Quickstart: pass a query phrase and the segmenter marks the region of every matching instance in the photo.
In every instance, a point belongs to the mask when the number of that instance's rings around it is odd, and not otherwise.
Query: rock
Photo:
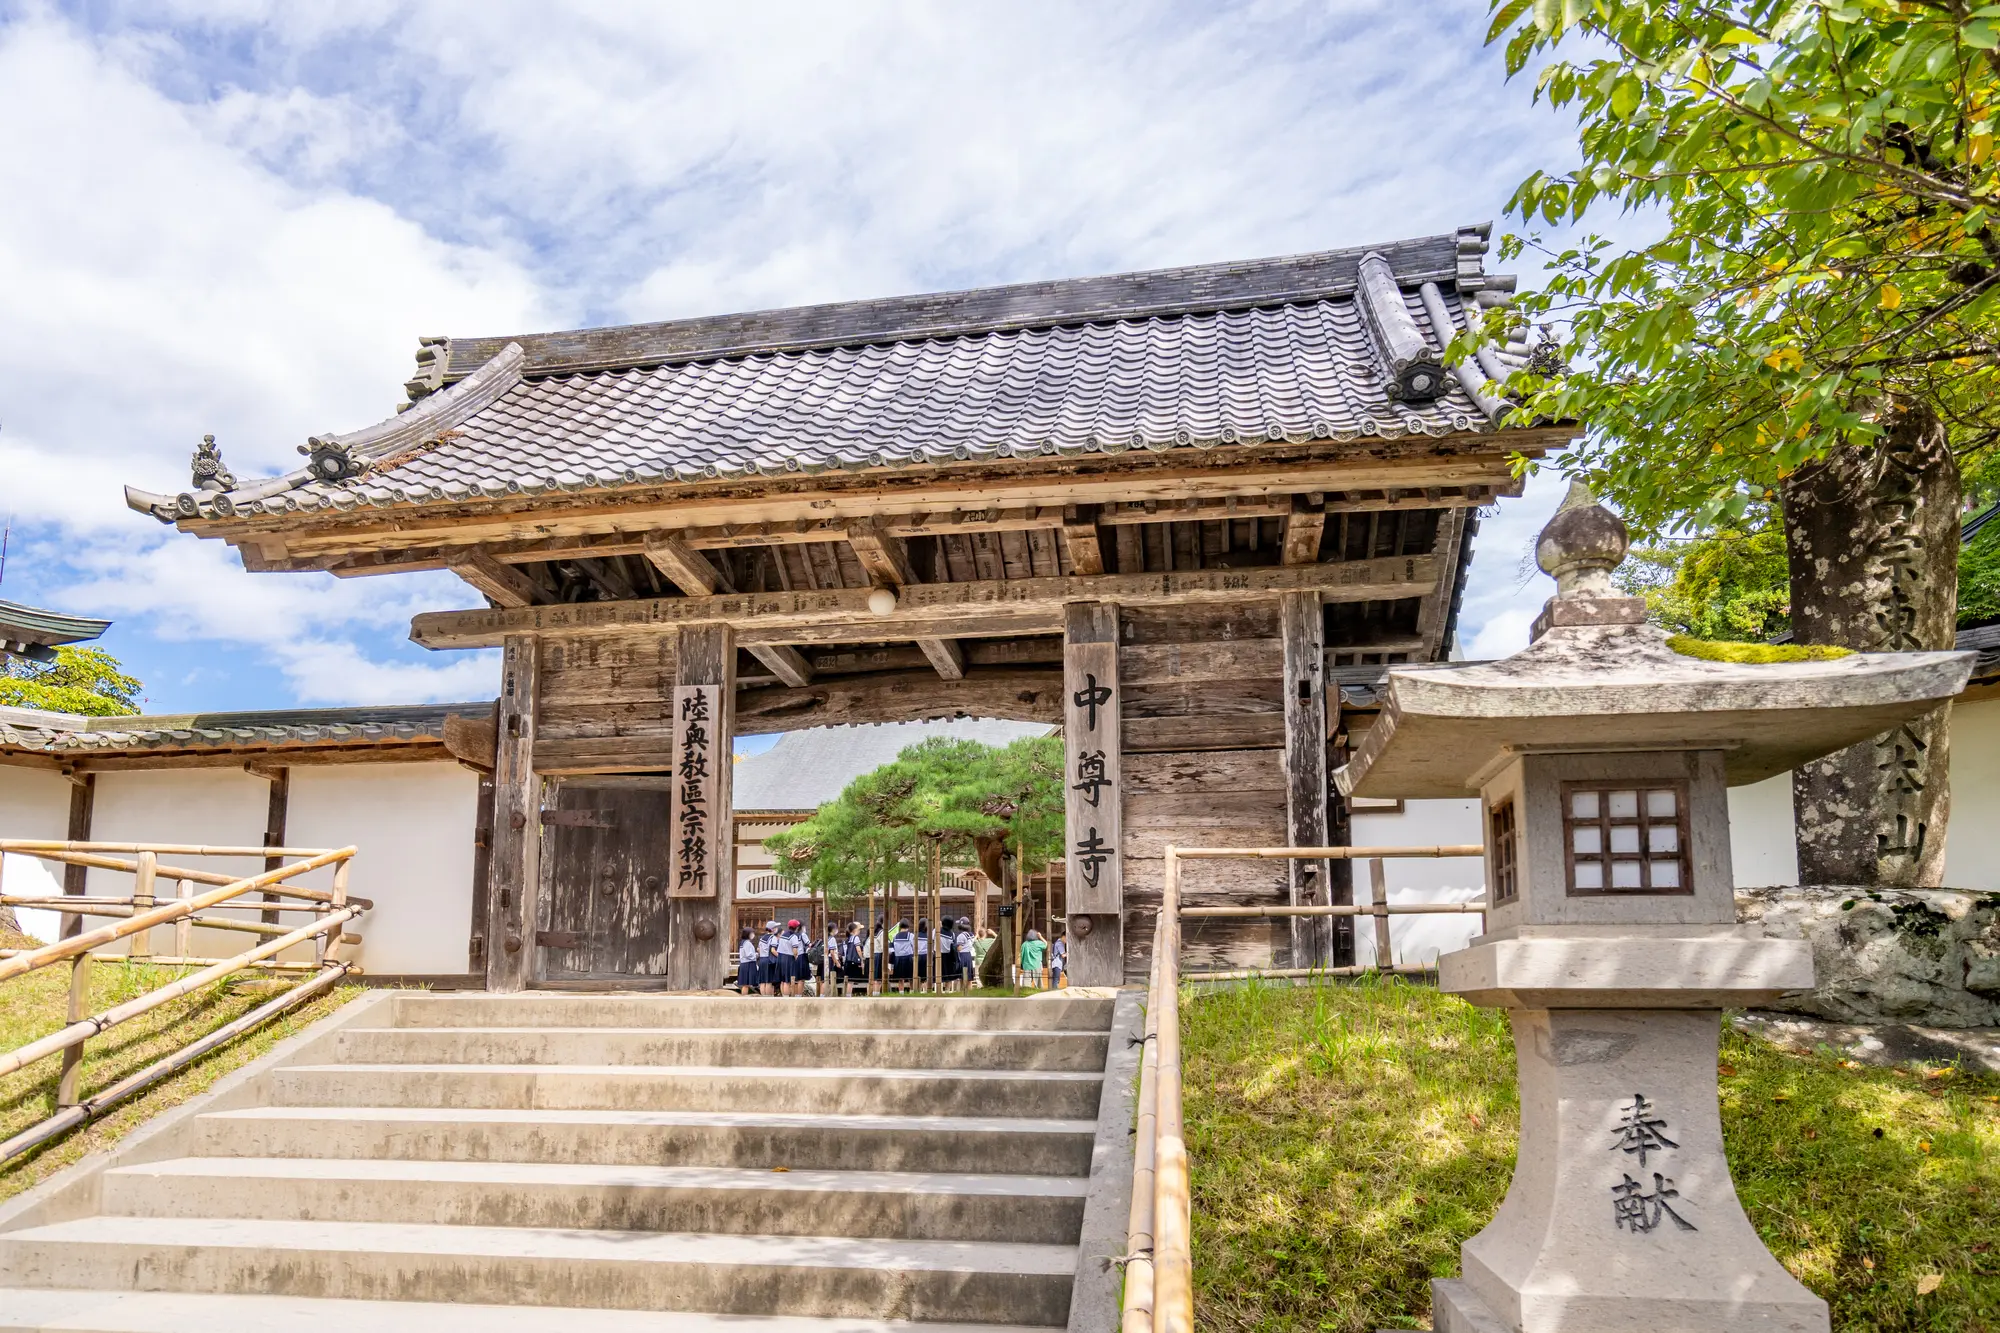
[[[1817,984],[1812,991],[1790,993],[1768,1008],[1846,1023],[1899,1023],[1942,1028],[2000,1027],[2000,893],[1948,890],[1897,890],[1811,886],[1739,890],[1735,895],[1740,921],[1761,924],[1769,937],[1806,939],[1812,947]]]

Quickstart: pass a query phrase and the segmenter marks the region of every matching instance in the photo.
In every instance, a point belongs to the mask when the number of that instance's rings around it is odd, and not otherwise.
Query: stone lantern
[[[1538,539],[1538,561],[1558,582],[1525,651],[1493,663],[1398,667],[1389,672],[1384,710],[1336,781],[1345,794],[1375,797],[1481,797],[1486,827],[1487,932],[1440,960],[1440,988],[1509,1012],[1517,1049],[1522,1119],[1516,1174],[1493,1223],[1462,1246],[1463,1277],[1433,1284],[1438,1333],[1729,1333],[1827,1330],[1827,1308],[1769,1255],[1737,1202],[1724,1156],[1715,1083],[1721,1012],[1812,986],[1812,959],[1805,941],[1764,939],[1759,928],[1736,923],[1726,787],[1759,781],[1887,730],[1944,703],[1965,686],[1971,653],[1854,654],[1830,660],[1745,664],[1680,655],[1644,617],[1643,600],[1616,595],[1609,578],[1629,543],[1622,522],[1577,485]]]

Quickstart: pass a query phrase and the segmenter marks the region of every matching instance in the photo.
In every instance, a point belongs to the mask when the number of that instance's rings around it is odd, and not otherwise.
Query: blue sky
[[[246,574],[228,548],[173,533],[122,505],[122,485],[181,490],[195,442],[212,432],[241,478],[290,469],[307,434],[356,429],[393,411],[420,335],[510,333],[1270,255],[1393,239],[1495,218],[1522,175],[1569,160],[1571,132],[1482,48],[1481,6],[1459,3],[821,3],[300,5],[238,0],[60,5],[0,2],[0,421],[0,518],[13,528],[1,597],[116,618],[105,644],[145,681],[149,712],[466,699],[493,693],[491,655],[425,653],[405,641],[415,611],[473,604],[468,590],[447,574],[368,579]],[[1546,589],[1520,559],[1557,495],[1541,480],[1482,529],[1459,637],[1469,657],[1517,648]]]

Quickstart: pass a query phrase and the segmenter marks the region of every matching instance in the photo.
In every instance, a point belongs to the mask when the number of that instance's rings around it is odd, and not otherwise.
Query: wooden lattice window
[[[1495,906],[1516,900],[1518,893],[1518,858],[1514,800],[1509,796],[1491,806],[1488,818],[1488,845],[1490,849],[1493,878],[1491,901]]]
[[[1643,782],[1572,782],[1562,784],[1567,885],[1570,896],[1636,894],[1691,894],[1693,890],[1688,845],[1687,783],[1660,779]]]

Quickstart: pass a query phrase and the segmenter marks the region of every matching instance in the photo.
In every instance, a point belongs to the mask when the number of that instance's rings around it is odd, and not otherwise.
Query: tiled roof
[[[98,639],[111,624],[108,620],[87,619],[27,606],[0,599],[0,655],[11,653],[27,655],[34,650]]]
[[[1482,349],[1476,362],[1441,372],[1438,355],[1473,307],[1504,303],[1513,280],[1483,273],[1484,227],[1424,240],[1266,261],[514,339],[427,340],[416,405],[400,416],[353,434],[311,441],[342,481],[309,467],[280,478],[169,496],[129,489],[127,502],[164,520],[395,506],[775,474],[1076,454],[1493,431],[1503,405],[1493,384],[1525,359],[1526,345]]]
[[[56,755],[253,750],[442,742],[444,718],[453,714],[482,719],[490,715],[492,701],[455,704],[175,715],[137,715],[114,717],[85,717],[23,709],[0,709],[0,748]]]

